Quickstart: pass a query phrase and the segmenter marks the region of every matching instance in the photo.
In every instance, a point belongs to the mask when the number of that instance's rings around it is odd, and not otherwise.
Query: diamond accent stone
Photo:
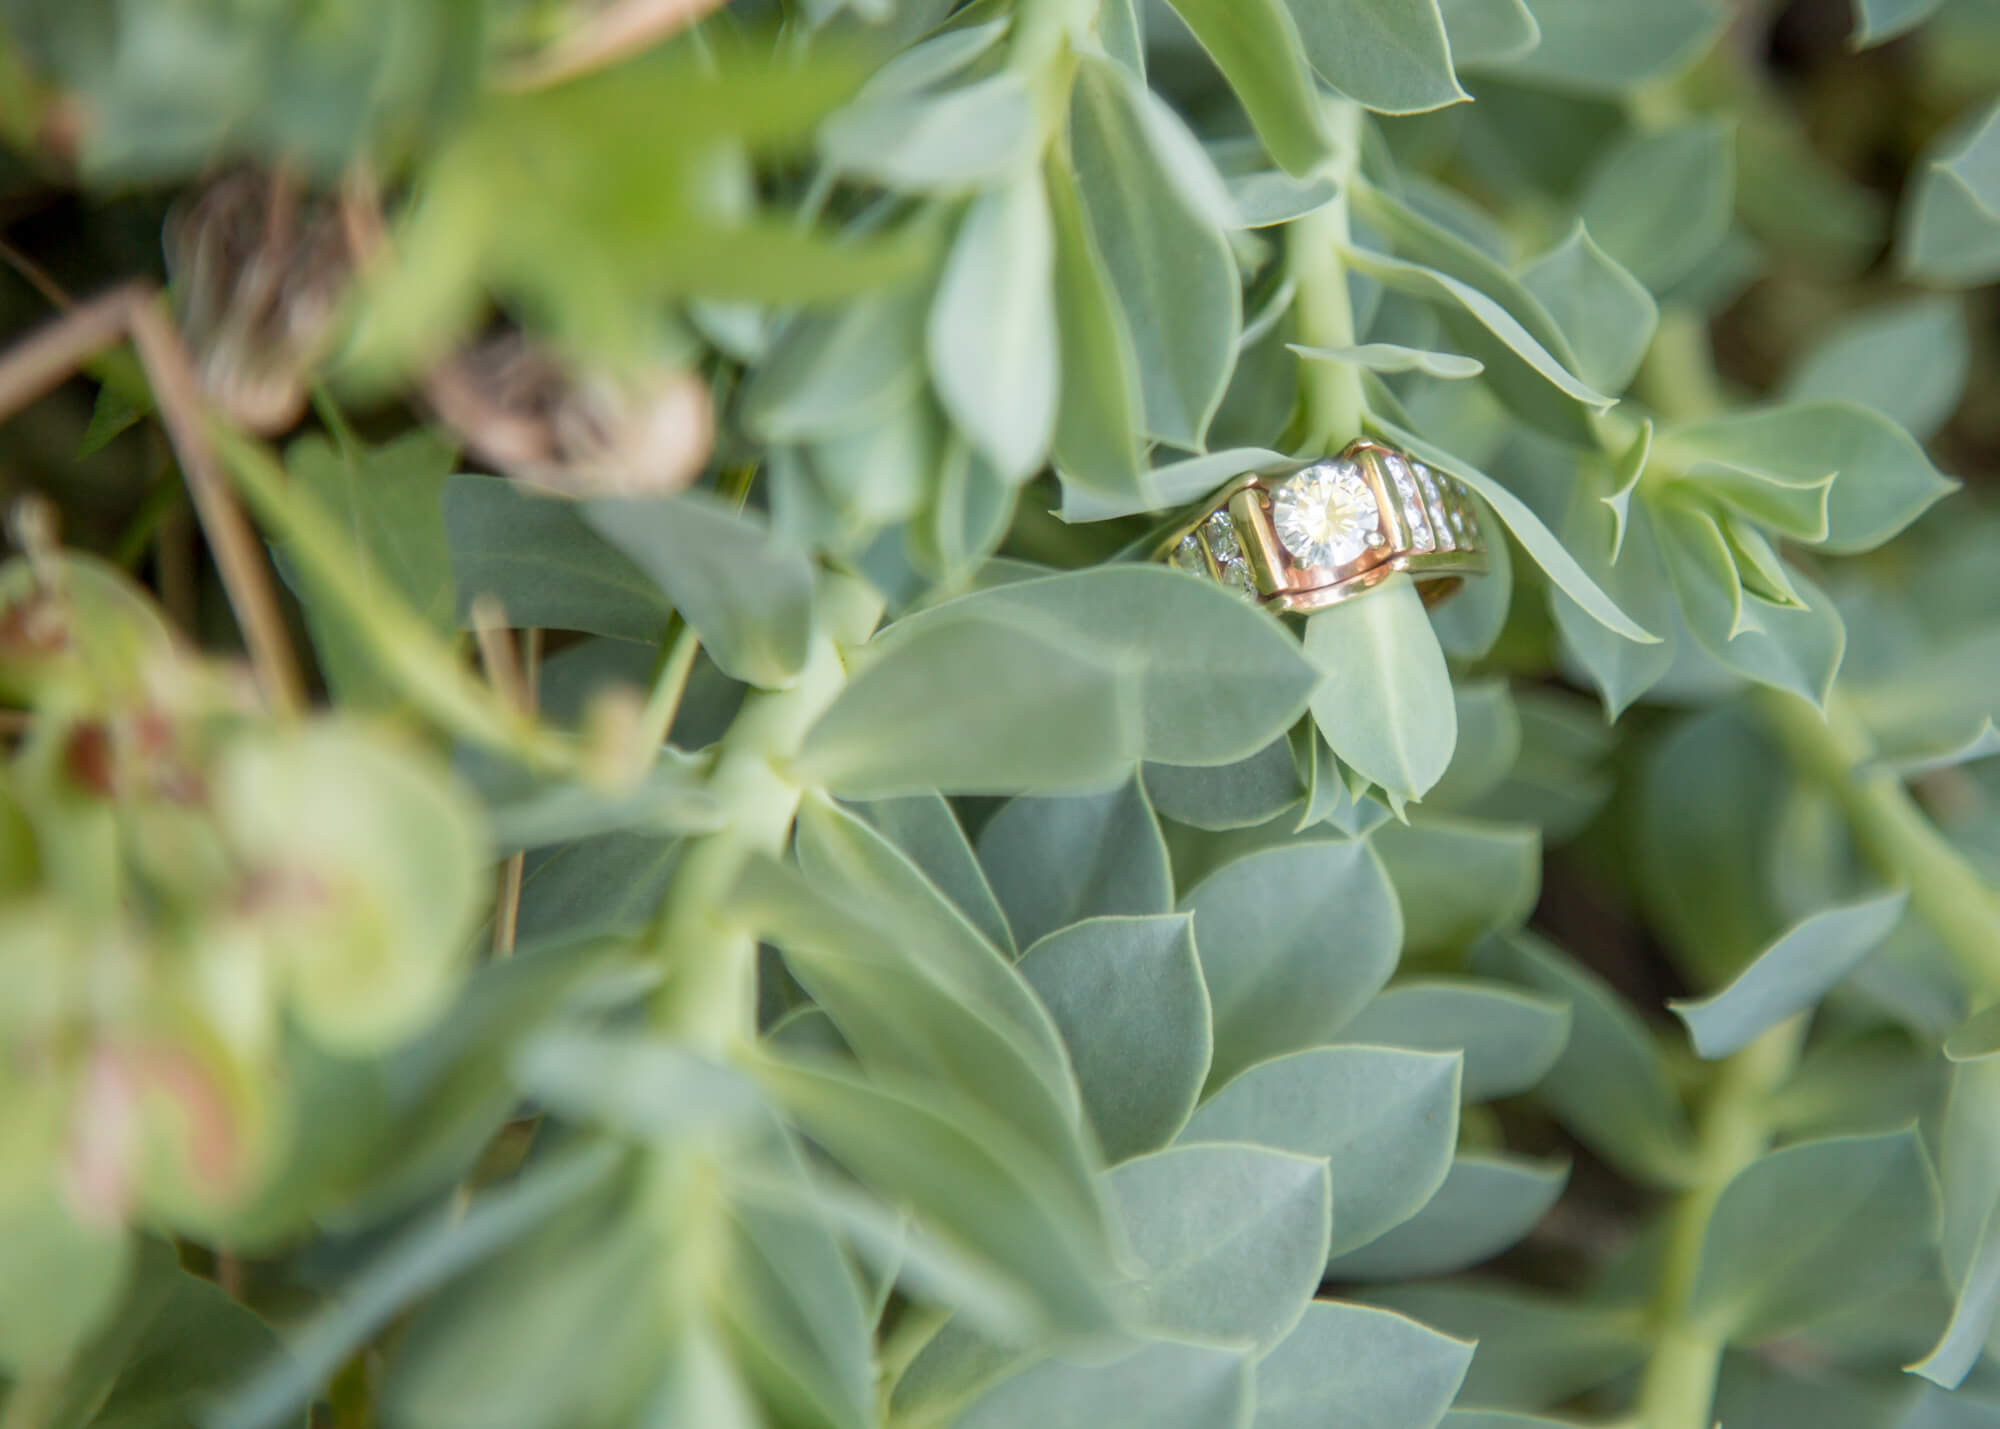
[[[1194,533],[1189,533],[1176,546],[1169,559],[1174,567],[1187,573],[1207,577],[1209,572],[1200,542]]]
[[[1443,551],[1453,550],[1457,543],[1454,539],[1444,496],[1444,478],[1420,461],[1412,464],[1418,484],[1422,490],[1437,549]]]
[[[1295,561],[1306,567],[1336,568],[1354,561],[1369,549],[1371,535],[1380,537],[1381,515],[1374,490],[1358,466],[1350,461],[1329,461],[1304,469],[1277,488],[1272,517],[1279,539]]]
[[[1226,511],[1215,511],[1202,525],[1202,536],[1223,582],[1246,595],[1255,595],[1254,580],[1236,534],[1233,519]]]
[[[1434,549],[1435,542],[1421,492],[1408,464],[1401,455],[1392,452],[1383,454],[1382,461],[1397,494],[1401,516],[1410,538],[1410,550],[1417,552],[1428,552]]]

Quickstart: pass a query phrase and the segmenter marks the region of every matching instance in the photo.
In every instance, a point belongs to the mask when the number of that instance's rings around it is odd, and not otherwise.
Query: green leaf
[[[928,319],[927,348],[932,379],[944,407],[1004,480],[1019,483],[1042,465],[1055,429],[1060,355],[1056,310],[1055,235],[1047,195],[1039,172],[1023,170],[1003,186],[975,197],[962,222]]]
[[[979,858],[1019,946],[1026,948],[1049,934],[1088,917],[1163,914],[1173,907],[1172,882],[1165,845],[1140,785],[1134,779],[1103,795],[1015,799],[995,814],[982,831],[978,843]]]
[[[1716,520],[1705,511],[1665,501],[1654,504],[1653,513],[1661,534],[1660,548],[1688,626],[1703,649],[1726,667],[1754,681],[1794,693],[1818,706],[1824,705],[1845,650],[1844,626],[1830,599],[1799,572],[1789,571],[1790,579],[1807,602],[1805,610],[1785,609],[1762,601],[1746,602],[1731,550]]]
[[[1581,199],[1581,219],[1604,252],[1657,294],[1682,279],[1722,238],[1730,225],[1735,187],[1733,137],[1727,124],[1717,120],[1697,120],[1635,133],[1612,148],[1593,170]]]
[[[1052,455],[1065,479],[1118,497],[1136,493],[1144,463],[1140,433],[1146,419],[1138,356],[1120,310],[1110,274],[1088,228],[1074,174],[1068,166],[1052,159],[1046,166],[1047,194],[1054,227],[1056,299],[1060,313],[1060,389]]]
[[[136,1243],[122,1226],[84,1223],[73,1211],[53,1178],[24,1192],[9,1184],[9,1200],[0,1210],[0,1365],[14,1376],[64,1362],[113,1318],[132,1272]],[[19,1173],[10,1167],[10,1183]]]
[[[1606,410],[1617,400],[1595,390],[1546,349],[1512,313],[1477,288],[1437,270],[1358,248],[1344,250],[1352,267],[1394,289],[1436,304],[1460,309],[1531,370],[1569,399],[1593,410]],[[1495,367],[1491,344],[1477,344],[1474,355]]]
[[[1936,1181],[1914,1128],[1880,1135],[1831,1138],[1788,1146],[1759,1158],[1731,1181],[1715,1205],[1695,1281],[1690,1311],[1715,1333],[1745,1345],[1766,1340],[1842,1308],[1898,1289],[1925,1272],[1935,1258],[1939,1214]]]
[[[1010,957],[1017,951],[1007,921],[955,813],[942,797],[932,792],[876,801],[860,806],[860,812],[924,874],[995,947]]]
[[[1822,545],[1841,554],[1872,549],[1899,532],[1958,484],[1935,469],[1919,444],[1908,433],[1878,413],[1851,402],[1812,402],[1754,409],[1662,432],[1661,443],[1671,442],[1673,452],[1721,464],[1776,482],[1807,483],[1837,473],[1828,497],[1829,531]]]
[[[1669,1006],[1686,1024],[1697,1051],[1705,1058],[1726,1057],[1787,1017],[1810,1008],[1860,964],[1901,920],[1909,899],[1907,893],[1898,891],[1862,901],[1824,910],[1796,923],[1723,990],[1705,999],[1669,1001]]]
[[[2000,274],[2000,104],[1995,104],[1974,122],[1969,121],[1948,131],[1928,154],[1915,180],[1914,196],[1905,201],[1897,243],[1900,267],[1917,280],[1947,287],[1973,286]]]
[[[1469,1104],[1516,1095],[1534,1086],[1555,1064],[1568,1040],[1570,1016],[1565,1003],[1490,982],[1459,977],[1405,981],[1384,991],[1342,1030],[1341,1041],[1463,1054],[1462,1095]]]
[[[1457,83],[1452,66],[1452,53],[1437,0],[1289,0],[1309,59],[1321,76],[1344,94],[1381,113],[1406,114],[1432,110],[1469,99]]]
[[[1558,1404],[1643,1362],[1652,1344],[1652,1331],[1641,1309],[1578,1303],[1565,1298],[1501,1286],[1446,1282],[1379,1289],[1366,1295],[1367,1302],[1387,1306],[1443,1332],[1480,1345],[1459,1395],[1470,1404]],[[1538,1429],[1545,1421],[1501,1419],[1507,1429]],[[1465,1420],[1455,1411],[1442,1422],[1457,1429]]]
[[[1636,872],[1656,929],[1698,985],[1716,985],[1734,975],[1783,932],[1787,924],[1772,895],[1782,812],[1797,801],[1793,776],[1780,748],[1743,712],[1724,706],[1684,720],[1660,739],[1644,772],[1637,829]]]
[[[1921,440],[1932,439],[1958,405],[1965,388],[1970,359],[1970,339],[1962,303],[1952,296],[1933,295],[1873,306],[1843,320],[1790,372],[1779,394],[1782,403],[1837,402],[1871,406]]]
[[[1317,675],[1282,625],[1217,585],[1153,565],[1116,564],[1093,569],[1020,581],[952,600],[895,623],[876,640],[899,655],[905,641],[975,620],[1009,620],[1050,636],[1099,668],[1099,677],[1131,692],[1140,717],[1140,738],[1128,745],[1129,757],[1189,765],[1223,764],[1245,757],[1286,731],[1303,711]],[[936,678],[907,718],[937,719],[938,690],[953,690],[951,680]],[[1046,731],[1062,725],[1046,713],[1032,722]]]
[[[1681,1185],[1693,1172],[1693,1135],[1658,1048],[1635,1014],[1594,974],[1528,934],[1515,934],[1486,943],[1471,959],[1475,971],[1511,981],[1570,1004],[1572,1029],[1562,1055],[1539,1085],[1537,1094],[1580,1140],[1631,1177],[1651,1185]]]
[[[1450,1165],[1457,1136],[1460,1060],[1457,1055],[1362,1046],[1338,1046],[1297,1052],[1255,1065],[1213,1094],[1196,1112],[1179,1138],[1182,1144],[1215,1141],[1252,1142],[1329,1160],[1336,1216],[1329,1253],[1336,1257],[1361,1247],[1415,1215],[1440,1187]]]
[[[1052,1359],[1002,1382],[980,1398],[956,1422],[956,1429],[1012,1429],[1031,1424],[1047,1429],[1249,1429],[1253,1394],[1251,1360],[1244,1351],[1157,1341],[1107,1362],[1071,1363]]]
[[[367,558],[361,577],[389,598],[399,599],[441,635],[454,630],[453,566],[443,517],[443,495],[457,453],[431,434],[420,431],[370,451],[338,446],[318,435],[293,442],[286,452],[287,469],[348,531]],[[396,690],[382,677],[335,604],[321,602],[310,578],[302,578],[302,599],[322,672],[337,699],[344,704],[379,707],[395,703]]]
[[[1942,0],[1855,0],[1855,26],[1851,41],[1857,50],[1877,45],[1917,27],[1940,8]]]
[[[923,328],[927,291],[915,286],[902,286],[864,295],[831,309],[801,311],[782,329],[769,353],[745,379],[739,410],[746,429],[769,443],[785,443],[845,436],[883,421],[907,404],[924,383]]]
[[[517,935],[523,945],[557,942],[580,936],[640,932],[650,923],[678,866],[683,841],[654,834],[618,833],[591,837],[531,853],[526,861]]]
[[[1137,690],[1060,633],[995,612],[992,618],[959,619],[910,631],[891,626],[888,647],[858,672],[808,734],[797,763],[799,775],[843,795],[876,798],[940,788],[956,792],[993,792],[1102,785],[1128,769],[1141,738]]]
[[[1267,849],[1223,866],[1184,896],[1181,907],[1195,914],[1195,934],[1213,1010],[1215,1048],[1209,1082],[1216,1087],[1256,1061],[1328,1041],[1380,990],[1395,965],[1402,928],[1391,888],[1379,861],[1365,843],[1309,841]]]
[[[1642,501],[1621,520],[1617,510],[1580,480],[1570,488],[1570,505],[1562,523],[1562,539],[1591,577],[1624,610],[1631,610],[1653,630],[1673,630],[1682,623],[1650,514]],[[1605,719],[1615,719],[1673,668],[1675,641],[1659,640],[1653,644],[1637,644],[1613,634],[1560,589],[1548,591],[1548,603],[1567,647],[1604,700]],[[1616,557],[1606,554],[1616,544]]]
[[[1481,497],[1552,581],[1586,613],[1609,630],[1627,640],[1642,644],[1656,644],[1660,638],[1634,622],[1597,584],[1533,511],[1507,488],[1474,467],[1387,421],[1376,419],[1371,424],[1414,455],[1461,480]]]
[[[496,597],[517,626],[577,630],[657,645],[664,638],[673,609],[670,601],[647,575],[587,525],[582,504],[556,497],[532,494],[512,481],[462,474],[448,479],[443,488],[443,513],[462,622],[473,599],[482,594]]]
[[[1447,656],[1466,661],[1478,661],[1492,652],[1506,628],[1512,608],[1515,587],[1513,547],[1503,535],[1492,533],[1486,550],[1487,572],[1430,610],[1431,623]],[[1461,710],[1461,743],[1464,739],[1463,714]],[[1439,797],[1436,788],[1431,797]],[[1448,768],[1446,780],[1452,779]]]
[[[1563,1161],[1546,1162],[1505,1155],[1462,1154],[1456,1158],[1434,1196],[1413,1217],[1366,1246],[1334,1260],[1328,1268],[1329,1277],[1336,1280],[1387,1281],[1435,1276],[1459,1272],[1488,1260],[1523,1240],[1555,1205],[1568,1181],[1569,1166]]]
[[[1955,1033],[1945,1048],[1950,1057],[1952,1040],[1975,1057],[1955,1056],[1939,1141],[1943,1200],[1942,1253],[1946,1275],[1956,1294],[1951,1319],[1930,1354],[1908,1369],[1948,1388],[1956,1388],[1983,1353],[2000,1299],[2000,1246],[1996,1246],[1996,1204],[2000,1204],[2000,1161],[1992,1132],[1996,1110],[2000,1110],[2000,1064],[1983,1057],[1984,1045],[1964,1046],[1968,1031],[1976,1043],[1987,1043],[1992,1020],[1990,1008]]]
[[[955,940],[926,915],[899,918],[881,891],[855,890],[852,901],[838,901],[824,887],[838,866],[824,868],[814,888],[782,865],[759,861],[748,868],[735,893],[742,920],[783,951],[787,968],[830,1017],[865,1069],[920,1079],[1013,1126],[1017,1139],[1032,1146],[1040,1163],[1062,1174],[1078,1196],[1087,1196],[1088,1158],[1078,1135],[1081,1107],[1055,1025],[1013,968],[979,940]],[[936,943],[920,940],[927,930],[938,934]]]
[[[1063,520],[1074,523],[1101,521],[1163,509],[1200,499],[1233,477],[1258,469],[1292,467],[1298,464],[1277,451],[1264,448],[1230,448],[1158,467],[1142,473],[1137,497],[1108,497],[1066,485],[1061,513]]]
[[[803,666],[812,630],[813,567],[802,552],[771,535],[760,519],[703,494],[691,492],[666,500],[600,498],[583,503],[586,521],[639,567],[667,594],[716,664],[732,678],[754,685],[781,687],[789,685]]]
[[[2000,1312],[2000,1224],[1989,1210],[1971,1261],[1963,1273],[1949,1324],[1929,1355],[1905,1368],[1947,1389],[1957,1389],[1985,1353],[1996,1314]]]
[[[602,1143],[548,1158],[527,1169],[517,1181],[477,1197],[464,1209],[437,1211],[402,1232],[343,1284],[341,1294],[288,1336],[283,1351],[234,1388],[207,1420],[218,1429],[270,1429],[299,1412],[351,1355],[407,1307],[512,1244],[576,1202],[602,1189],[622,1163],[615,1147]]]
[[[2000,1004],[1976,1013],[1951,1032],[1943,1046],[1944,1055],[1952,1062],[1966,1062],[1986,1059],[2000,1053]]]
[[[757,1076],[811,1136],[858,1176],[912,1205],[938,1232],[982,1261],[997,1275],[1027,1291],[1052,1325],[1089,1333],[1107,1328],[1115,1316],[1105,1290],[1113,1277],[1104,1210],[1094,1194],[1086,1195],[1010,1124],[930,1083],[921,1087],[886,1078],[867,1081],[816,1063],[765,1058],[755,1069]]]
[[[1084,209],[1119,298],[1138,359],[1148,429],[1152,435],[1181,447],[1198,451],[1227,385],[1242,324],[1240,283],[1225,231],[1231,219],[1228,197],[1206,156],[1179,120],[1124,67],[1087,55],[1080,58],[1072,102],[1070,142]]]
[[[1168,1144],[1185,1124],[1207,1077],[1212,1046],[1208,997],[1187,916],[1176,915],[1138,918],[1094,918],[1044,937],[1023,955],[1019,970],[1047,1007],[1067,1047],[1086,1113],[1107,1161],[1115,1163]]]
[[[833,1429],[868,1429],[877,1422],[870,1318],[845,1248],[817,1207],[738,1203],[732,1209],[730,1273],[718,1307],[739,1364],[789,1420]]]
[[[1471,1344],[1442,1335],[1403,1316],[1371,1307],[1330,1301],[1314,1301],[1297,1327],[1258,1363],[1256,1429],[1315,1429],[1334,1422],[1357,1429],[1429,1429],[1440,1420],[1458,1389],[1475,1350]]]
[[[1540,26],[1523,0],[1441,0],[1440,10],[1447,32],[1452,57],[1459,70],[1481,66],[1504,66],[1532,52],[1540,43]]]
[[[1407,953],[1458,953],[1486,934],[1519,928],[1533,909],[1540,891],[1541,845],[1535,829],[1428,814],[1410,824],[1385,824],[1370,837],[1394,884],[1404,920]]]
[[[1341,760],[1379,785],[1404,798],[1419,798],[1436,783],[1450,763],[1457,735],[1456,708],[1444,656],[1413,581],[1398,573],[1363,595],[1309,616],[1303,646],[1323,677],[1310,702],[1315,723]]]
[[[1159,815],[1185,825],[1210,830],[1245,828],[1265,823],[1299,802],[1304,792],[1289,741],[1281,737],[1241,762],[1221,766],[1191,767],[1148,762],[1142,771],[1147,793]]]
[[[838,238],[798,225],[791,216],[763,215],[751,201],[747,153],[803,148],[814,124],[853,89],[853,75],[839,63],[746,58],[742,47],[677,47],[561,85],[493,97],[424,165],[424,199],[393,255],[368,284],[348,365],[355,375],[375,380],[440,356],[479,317],[485,292],[498,291],[555,320],[566,341],[611,358],[635,359],[654,350],[663,303],[681,295],[776,304],[824,301],[908,277],[925,259],[920,238],[904,235]],[[670,148],[654,142],[662,133],[675,136]]]
[[[1016,70],[1003,71],[942,92],[913,92],[898,85],[886,93],[878,89],[830,118],[819,130],[820,149],[831,165],[845,173],[909,193],[960,193],[1019,171],[1033,138],[1033,107],[1025,78]]]
[[[1275,1345],[1297,1324],[1320,1280],[1327,1248],[1332,1205],[1326,1161],[1316,1156],[1293,1155],[1264,1145],[1180,1145],[1123,1163],[1108,1177],[1138,1269],[1132,1297],[1141,1324],[1191,1338]]]
[[[1717,0],[1531,0],[1541,34],[1540,46],[1509,66],[1509,79],[1584,94],[1617,94],[1681,69],[1717,35],[1731,12]]]
[[[1277,170],[1263,170],[1247,173],[1232,173],[1225,176],[1239,226],[1247,230],[1279,226],[1324,207],[1340,194],[1340,186],[1330,177],[1323,174],[1309,179],[1297,179]]]
[[[1356,215],[1385,237],[1404,265],[1394,270],[1398,283],[1438,308],[1441,320],[1457,348],[1484,363],[1483,383],[1524,420],[1564,440],[1587,445],[1595,442],[1586,406],[1606,407],[1612,399],[1597,393],[1574,376],[1579,368],[1565,334],[1535,295],[1490,254],[1375,185],[1357,182],[1351,192]]]
[[[1454,688],[1459,733],[1452,762],[1428,799],[1433,807],[1454,811],[1477,803],[1503,781],[1521,753],[1522,727],[1512,691],[1504,677],[1459,682]]]
[[[1387,375],[1412,371],[1442,379],[1462,379],[1478,376],[1485,366],[1476,359],[1452,353],[1430,351],[1385,343],[1370,343],[1359,346],[1332,348],[1287,344],[1290,350],[1305,360],[1344,363]]]
[[[183,1272],[170,1245],[149,1239],[139,1247],[129,1289],[111,1326],[67,1371],[71,1401],[50,1418],[51,1425],[90,1425],[102,1429],[175,1429],[194,1421],[215,1395],[234,1386],[246,1366],[266,1360],[279,1350],[277,1337],[257,1315],[212,1282]],[[46,1293],[55,1282],[45,1280],[35,1287]]]
[[[1565,241],[1529,264],[1520,277],[1525,287],[1541,300],[1575,352],[1578,373],[1593,386],[1610,393],[1622,392],[1630,384],[1651,344],[1658,318],[1658,306],[1644,284],[1599,246],[1581,220]]]
[[[653,835],[710,832],[725,826],[721,805],[708,787],[706,761],[664,747],[653,768],[632,788],[611,794],[580,784],[534,785],[516,794],[512,789],[489,797],[489,829],[496,847],[505,851],[543,847],[612,832],[635,831]]]
[[[1331,142],[1325,126],[1318,91],[1301,59],[1300,33],[1282,0],[1170,0],[1175,10],[1229,82],[1273,159],[1288,173],[1306,177],[1329,155]]]

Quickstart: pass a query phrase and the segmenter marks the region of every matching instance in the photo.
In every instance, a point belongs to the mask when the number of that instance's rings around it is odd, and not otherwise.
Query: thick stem
[[[1752,704],[1799,772],[1822,783],[1841,805],[1856,843],[1883,878],[1909,889],[1913,908],[1952,954],[1968,983],[1985,1000],[2000,998],[2000,895],[1934,827],[1895,773],[1872,767],[1876,751],[1866,728],[1836,687],[1823,714],[1795,695],[1767,688],[1756,689]],[[1679,420],[1699,419],[1725,407],[1709,354],[1705,327],[1689,314],[1665,315],[1639,380],[1650,402],[1665,416]]]
[[[1330,171],[1340,190],[1331,202],[1291,224],[1288,242],[1288,264],[1297,289],[1295,305],[1297,341],[1306,346],[1338,348],[1353,346],[1356,336],[1344,250],[1351,240],[1347,191],[1358,174],[1361,144],[1361,108],[1351,101],[1331,99],[1326,102],[1327,125],[1335,147]],[[1301,368],[1301,449],[1312,453],[1329,452],[1361,435],[1366,411],[1360,368],[1348,363],[1307,361]]]
[[[727,900],[747,863],[757,854],[782,854],[804,790],[785,773],[812,725],[844,688],[847,676],[840,646],[861,641],[880,615],[880,600],[857,583],[827,582],[819,621],[804,667],[790,689],[752,694],[722,740],[709,789],[722,808],[722,828],[691,842],[675,876],[652,940],[669,973],[655,1006],[662,1029],[694,1050],[718,1056],[755,1036],[755,935],[730,919]]]
[[[1645,1429],[1709,1429],[1713,1422],[1713,1400],[1725,1341],[1692,1315],[1695,1284],[1704,1242],[1715,1206],[1731,1180],[1766,1149],[1772,1132],[1765,1116],[1769,1095],[1787,1079],[1796,1061],[1806,1025],[1801,1015],[1782,1023],[1721,1063],[1699,1125],[1697,1153],[1699,1176],[1696,1186],[1683,1194],[1672,1212],[1662,1274],[1654,1303],[1655,1344],[1643,1374],[1636,1418]]]
[[[1857,845],[1882,877],[1909,889],[1911,905],[1953,956],[1963,975],[1984,1001],[2000,997],[2000,897],[1930,821],[1893,770],[1870,768],[1876,751],[1866,729],[1837,690],[1829,700],[1824,717],[1804,700],[1778,691],[1759,690],[1755,707],[1801,773],[1822,783],[1842,806]]]

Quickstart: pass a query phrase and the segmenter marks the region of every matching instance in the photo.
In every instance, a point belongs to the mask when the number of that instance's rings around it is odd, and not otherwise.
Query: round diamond
[[[1337,567],[1352,562],[1368,550],[1370,535],[1379,535],[1381,518],[1375,494],[1359,467],[1351,462],[1334,460],[1305,469],[1277,488],[1274,504],[1274,524],[1280,540],[1296,562],[1307,567]]]

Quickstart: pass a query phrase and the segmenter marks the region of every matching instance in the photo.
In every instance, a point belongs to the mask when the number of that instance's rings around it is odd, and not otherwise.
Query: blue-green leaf
[[[1308,56],[1317,71],[1342,93],[1381,113],[1402,114],[1428,111],[1468,99],[1453,73],[1451,48],[1436,0],[1290,0]]]
[[[1365,1245],[1418,1212],[1444,1182],[1456,1141],[1460,1060],[1455,1053],[1416,1052],[1383,1047],[1339,1046],[1303,1051],[1258,1064],[1225,1085],[1198,1109],[1179,1138],[1182,1144],[1215,1141],[1250,1142],[1329,1159],[1337,1215],[1329,1252],[1336,1257]]]
[[[1509,985],[1465,978],[1427,978],[1401,982],[1383,992],[1343,1029],[1340,1040],[1440,1052],[1457,1051],[1463,1055],[1462,1094],[1468,1103],[1516,1095],[1534,1086],[1552,1068],[1568,1042],[1570,1017],[1568,1006],[1561,1000],[1520,991]]]
[[[1055,295],[1055,237],[1048,199],[1039,171],[1023,170],[1005,185],[976,197],[961,224],[928,319],[927,348],[933,381],[943,406],[1004,481],[1020,482],[1042,466],[1055,430],[1060,356]]]
[[[1181,906],[1195,915],[1195,936],[1213,1008],[1215,1049],[1209,1083],[1218,1085],[1258,1060],[1327,1042],[1380,990],[1393,968],[1401,939],[1401,925],[1392,890],[1378,860],[1364,842],[1310,841],[1264,850],[1221,867],[1184,896]]]
[[[1296,1328],[1258,1363],[1257,1406],[1254,1429],[1317,1429],[1334,1422],[1354,1429],[1429,1429],[1438,1422],[1456,1393],[1473,1355],[1474,1345],[1441,1334],[1392,1311],[1334,1301],[1314,1301]]]
[[[1845,906],[1827,909],[1795,924],[1723,990],[1705,999],[1671,1001],[1668,1006],[1686,1023],[1697,1051],[1705,1058],[1726,1057],[1790,1015],[1810,1008],[1873,951],[1902,918],[1909,896],[1901,890]]]
[[[1938,1190],[1930,1164],[1914,1128],[1880,1135],[1829,1138],[1789,1146],[1760,1157],[1731,1181],[1716,1204],[1704,1242],[1690,1309],[1714,1332],[1738,1343],[1756,1343],[1850,1305],[1900,1288],[1932,1267],[1939,1231]]]
[[[1181,1145],[1123,1163],[1109,1177],[1139,1271],[1133,1295],[1141,1324],[1192,1338],[1253,1343],[1265,1349],[1281,1340],[1298,1321],[1321,1278],[1328,1241],[1332,1202],[1325,1159],[1253,1145]]]
[[[1693,1136],[1660,1052],[1638,1017],[1595,975],[1530,935],[1516,934],[1486,943],[1472,958],[1475,971],[1504,978],[1569,1003],[1572,1016],[1570,1036],[1562,1055],[1539,1085],[1537,1094],[1592,1150],[1647,1184],[1678,1185],[1693,1172]]]
[[[1413,582],[1398,573],[1363,595],[1309,616],[1303,646],[1323,677],[1310,702],[1315,723],[1334,751],[1346,764],[1401,798],[1419,798],[1436,783],[1450,763],[1457,736],[1456,707],[1442,650]]]
[[[1469,1153],[1458,1155],[1432,1199],[1412,1217],[1368,1245],[1334,1260],[1328,1267],[1329,1278],[1368,1281],[1387,1281],[1449,1274],[1478,1265],[1521,1241],[1555,1205],[1568,1181],[1568,1163],[1538,1161],[1514,1156]]]
[[[1184,915],[1135,918],[1094,918],[1045,937],[1023,955],[1019,971],[1046,1005],[1067,1046],[1087,1116],[1107,1160],[1115,1163],[1168,1144],[1184,1125],[1206,1080],[1212,1047],[1208,996],[1193,942],[1191,921]]]
[[[597,532],[626,555],[667,594],[716,664],[728,675],[751,685],[787,686],[802,668],[813,625],[813,566],[803,552],[772,535],[757,517],[692,491],[668,500],[595,499],[584,504],[585,517]]]

